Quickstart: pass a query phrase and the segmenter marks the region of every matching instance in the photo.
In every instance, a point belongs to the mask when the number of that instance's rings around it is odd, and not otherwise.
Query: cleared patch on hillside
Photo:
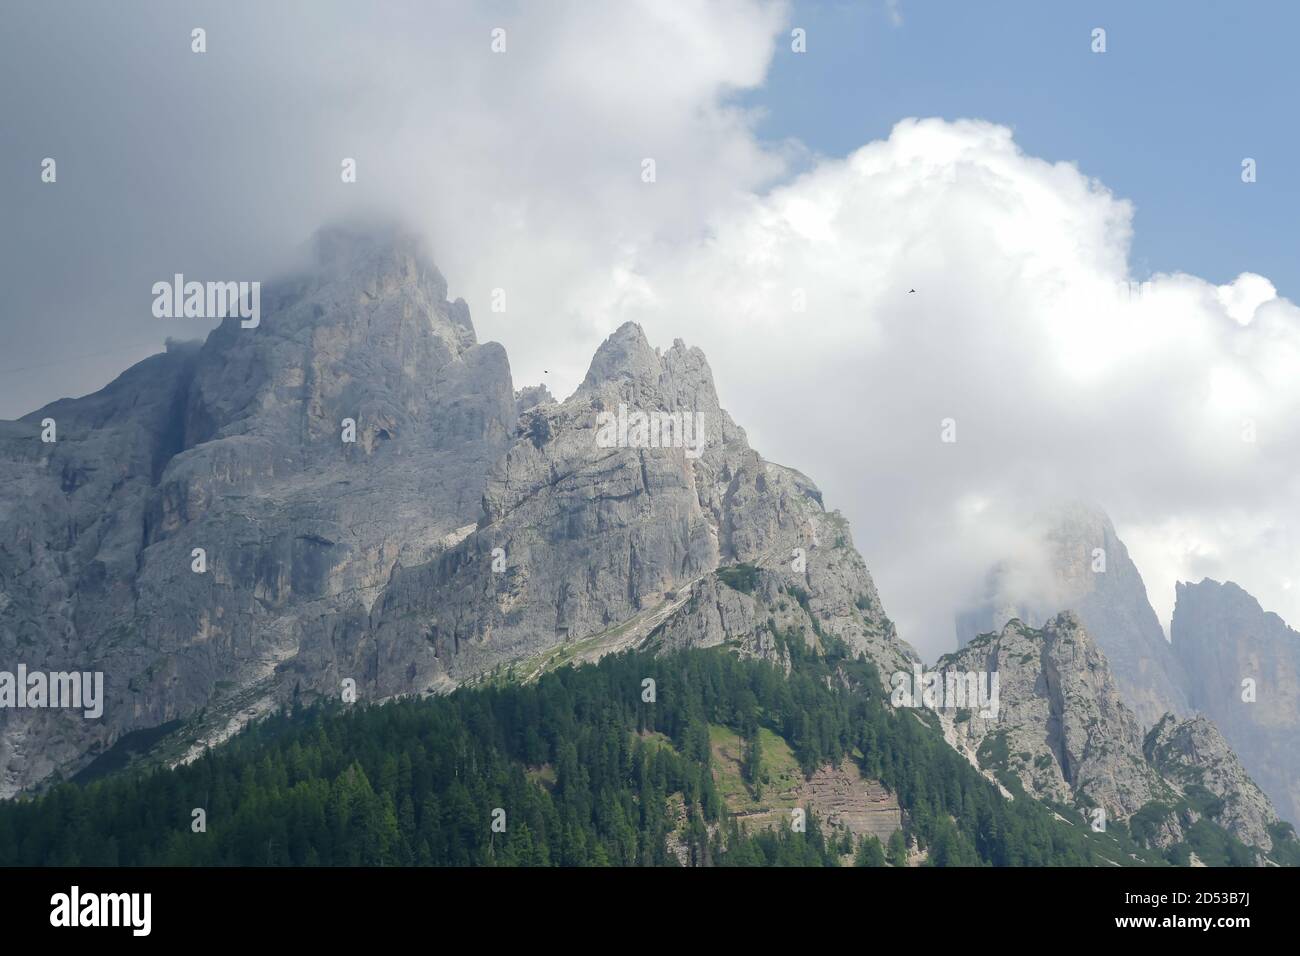
[[[764,781],[756,788],[746,781],[743,769],[747,743],[734,730],[712,724],[709,729],[713,758],[713,774],[715,782],[727,808],[745,825],[770,827],[791,821],[790,809],[804,805],[799,800],[802,775],[797,761],[785,740],[766,728],[760,728],[759,733]]]
[[[714,725],[710,727],[714,780],[729,811],[748,827],[777,827],[790,824],[793,807],[813,813],[833,830],[847,829],[857,841],[865,835],[874,835],[884,844],[901,825],[901,810],[895,797],[880,783],[863,777],[855,762],[845,759],[838,768],[826,763],[805,781],[794,754],[785,740],[766,728],[760,728],[759,735],[762,756],[763,780],[756,792],[744,775],[745,742],[735,731]]]
[[[819,817],[828,821],[832,826],[847,828],[856,839],[868,834],[874,835],[885,845],[894,831],[902,828],[901,809],[895,797],[878,781],[864,778],[855,764],[845,759],[838,768],[826,765],[818,769],[802,787],[802,799]]]

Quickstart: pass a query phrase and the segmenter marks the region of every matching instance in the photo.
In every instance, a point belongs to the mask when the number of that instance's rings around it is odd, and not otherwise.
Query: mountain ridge
[[[1199,821],[1208,817],[1244,844],[1269,853],[1273,848],[1273,829],[1281,821],[1272,804],[1247,773],[1214,724],[1201,714],[1184,719],[1168,713],[1146,734],[1121,693],[1104,651],[1075,612],[1066,610],[1036,629],[1012,619],[997,633],[984,634],[937,662],[936,671],[997,673],[1000,679],[999,712],[994,720],[985,719],[977,709],[938,708],[947,738],[980,769],[1013,792],[1022,790],[1053,805],[1072,807],[1086,816],[1096,807],[1104,812],[1103,822],[1124,821],[1142,840],[1165,849],[1187,840]]]
[[[791,670],[809,654],[863,658],[883,684],[921,664],[889,619],[845,520],[804,473],[763,459],[721,404],[705,353],[678,340],[657,350],[635,322],[621,325],[597,348],[580,387],[558,402],[543,385],[515,389],[504,347],[478,341],[464,300],[447,300],[447,283],[409,234],[332,229],[318,234],[316,270],[271,285],[261,297],[267,312],[255,329],[228,318],[201,343],[174,343],[89,397],[61,401],[0,428],[0,474],[18,490],[0,512],[0,533],[26,546],[0,552],[0,651],[46,669],[95,667],[107,675],[104,720],[84,721],[65,711],[0,711],[0,798],[38,789],[67,774],[96,775],[137,757],[183,765],[279,708],[339,700],[379,702],[495,681],[504,671],[527,680],[560,666],[643,648],[667,654],[719,647]],[[1091,687],[1081,711],[1058,705],[1048,717],[1060,730],[1103,700],[1135,765],[1106,787],[1081,787],[1065,744],[1054,749],[1063,771],[1061,786],[1033,793],[1050,804],[1090,793],[1127,820],[1174,789],[1143,758],[1137,724],[1116,700],[1104,655],[1051,658],[1050,678],[1030,669],[1011,696],[1033,712],[1021,729],[1040,730],[1033,691],[1042,680]],[[1239,833],[1267,850],[1258,802],[1233,770],[1219,789]],[[1189,746],[1162,750],[1190,764],[1217,739],[1206,729]],[[38,442],[38,425],[47,415],[58,419],[58,441]],[[980,745],[962,746],[948,714],[947,741],[969,759]],[[1170,846],[1192,820],[1161,823]]]
[[[0,531],[30,548],[0,554],[0,651],[49,670],[92,667],[106,673],[106,716],[94,723],[57,711],[0,711],[0,797],[77,770],[134,731],[182,722],[190,738],[176,759],[189,759],[289,698],[338,695],[347,680],[364,700],[445,690],[503,664],[603,634],[638,616],[665,614],[680,592],[725,565],[753,562],[784,576],[832,631],[889,666],[916,656],[898,639],[841,517],[825,512],[818,489],[803,474],[764,462],[720,404],[706,357],[680,340],[661,353],[635,324],[623,324],[597,350],[581,387],[561,403],[536,387],[515,392],[504,348],[478,342],[464,300],[447,300],[447,283],[410,233],[332,228],[317,234],[315,270],[268,285],[257,329],[226,318],[201,345],[181,344],[126,371],[100,393],[52,404],[0,429],[0,473],[15,490],[0,513]],[[639,447],[644,421],[603,448],[599,416],[636,413],[663,429],[664,447]],[[37,441],[39,421],[49,414],[59,421],[55,443]]]

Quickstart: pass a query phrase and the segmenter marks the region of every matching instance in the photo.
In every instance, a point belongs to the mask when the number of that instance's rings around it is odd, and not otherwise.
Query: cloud
[[[1259,307],[1276,298],[1276,290],[1272,283],[1264,277],[1251,273],[1243,273],[1232,283],[1220,286],[1216,290],[1220,304],[1230,318],[1243,325],[1249,324]]]
[[[908,119],[845,158],[814,158],[797,143],[764,144],[733,94],[762,86],[773,58],[789,48],[785,5],[737,0],[710,5],[645,3],[368,6],[336,3],[137,4],[120,12],[96,3],[16,8],[0,33],[0,102],[9,143],[0,160],[5,206],[22,227],[0,234],[0,276],[8,298],[0,345],[14,367],[75,358],[0,383],[0,415],[103,385],[141,343],[203,333],[149,316],[151,283],[179,271],[196,278],[261,279],[289,266],[307,236],[324,221],[364,212],[398,213],[426,231],[453,293],[467,298],[480,336],[507,345],[517,385],[544,380],[561,396],[580,381],[595,346],[622,321],[634,319],[661,345],[681,336],[710,355],[723,400],[763,454],[806,470],[846,514],[902,635],[931,657],[952,647],[952,614],[978,587],[989,562],[1026,551],[1025,516],[1061,498],[1085,498],[1105,505],[1140,565],[1157,609],[1167,620],[1176,578],[1231,577],[1295,624],[1300,618],[1296,516],[1300,511],[1300,314],[1265,278],[1248,273],[1224,287],[1176,273],[1129,284],[1133,206],[1071,165],[1026,156],[1007,128],[976,120]],[[58,186],[41,185],[35,172],[44,155],[59,157]],[[208,29],[208,53],[189,52],[193,26]],[[357,159],[358,182],[340,182],[342,158]],[[940,442],[942,419],[956,419],[957,443]],[[491,30],[506,29],[506,53],[491,52]],[[494,288],[505,289],[506,312],[490,311]],[[655,160],[655,182],[642,179],[646,158]]]
[[[657,3],[436,4],[247,2],[178,6],[146,1],[121,12],[93,3],[18,7],[0,31],[0,110],[6,118],[6,148],[0,157],[5,209],[24,227],[0,234],[0,268],[13,320],[0,325],[0,340],[13,368],[40,364],[46,371],[0,382],[0,414],[19,415],[51,399],[100,387],[122,366],[121,354],[67,368],[69,340],[87,354],[206,333],[206,325],[161,325],[149,312],[151,283],[180,271],[195,278],[266,279],[296,264],[312,231],[329,220],[377,213],[403,217],[425,231],[454,294],[467,299],[481,335],[511,344],[517,379],[536,382],[546,368],[563,383],[580,380],[591,343],[609,333],[609,317],[587,307],[616,291],[639,294],[629,264],[642,248],[694,236],[702,216],[741,202],[785,172],[782,153],[761,147],[750,132],[757,115],[731,105],[735,93],[762,83],[786,14],[782,3],[728,0],[708,5]],[[39,182],[39,161],[50,154],[58,160],[58,184]],[[191,52],[191,30],[205,28],[207,53]],[[341,182],[343,159],[356,160],[357,182]],[[489,309],[496,288],[505,290],[505,313]],[[645,159],[655,160],[656,182],[642,182]],[[504,52],[492,51],[495,29],[504,30]]]
[[[1300,514],[1300,310],[1250,273],[1222,288],[1182,273],[1131,283],[1127,266],[1134,208],[1068,163],[1050,163],[1022,153],[1008,129],[981,121],[901,121],[888,138],[831,161],[710,224],[706,238],[643,258],[639,274],[652,295],[624,310],[662,340],[684,329],[711,356],[727,402],[762,451],[805,468],[854,521],[857,540],[905,637],[931,655],[952,645],[952,612],[980,585],[989,563],[1033,547],[1024,533],[1034,512],[1065,498],[1099,501],[1133,548],[1157,611],[1167,623],[1176,578],[1232,577],[1285,617],[1300,619],[1293,572],[1300,550],[1293,516]],[[956,419],[957,443],[940,442],[940,421]]]

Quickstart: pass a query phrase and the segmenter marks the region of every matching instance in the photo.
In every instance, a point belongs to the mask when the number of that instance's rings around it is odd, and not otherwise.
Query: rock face
[[[551,403],[555,401],[545,384],[526,386],[515,392],[516,417],[540,404]]]
[[[1222,804],[1222,809],[1214,816],[1216,821],[1245,844],[1271,850],[1273,841],[1269,829],[1280,821],[1274,806],[1249,776],[1237,756],[1212,722],[1202,715],[1182,721],[1168,715],[1152,729],[1145,742],[1144,750],[1150,763],[1167,779],[1185,793],[1192,787],[1202,787]]]
[[[1237,585],[1206,579],[1197,584],[1179,583],[1171,630],[1174,649],[1187,676],[1188,697],[1192,707],[1211,717],[1246,768],[1288,821],[1300,820],[1300,748],[1295,740],[1300,723],[1300,636],[1277,615],[1263,610],[1258,601]]]
[[[30,671],[109,670],[125,675],[124,681],[105,680],[105,718],[90,721],[74,709],[0,709],[0,796],[8,796],[79,760],[91,747],[101,746],[142,712],[146,721],[154,715],[126,685],[152,663],[155,651],[146,643],[148,622],[136,616],[138,563],[144,547],[151,496],[168,460],[184,438],[183,409],[200,351],[197,346],[180,346],[141,362],[100,392],[80,400],[57,402],[20,421],[0,424],[0,573],[0,669],[13,673],[24,663]],[[56,442],[41,442],[42,420],[54,418]],[[156,712],[158,724],[166,720],[165,707]]]
[[[1267,851],[1273,847],[1269,827],[1279,821],[1273,805],[1246,772],[1212,722],[1200,715],[1185,721],[1166,714],[1144,739],[1134,714],[1123,701],[1105,655],[1073,612],[1064,612],[1036,630],[1014,619],[998,633],[982,635],[935,665],[938,672],[999,674],[999,705],[996,717],[988,720],[975,709],[939,708],[946,736],[984,770],[1014,789],[1017,784],[1032,796],[1069,807],[1103,807],[1109,820],[1129,819],[1149,805],[1159,805],[1160,812],[1150,814],[1153,842],[1165,846],[1180,841],[1199,815],[1194,806],[1212,804],[1212,820],[1246,844]]]
[[[635,325],[624,325],[600,348],[580,389],[560,404],[541,386],[514,391],[504,349],[478,342],[464,301],[448,301],[446,281],[405,235],[332,229],[320,233],[315,271],[262,290],[262,322],[252,330],[229,318],[201,344],[179,345],[132,368],[98,394],[54,403],[0,430],[0,669],[102,671],[106,697],[102,719],[86,719],[80,711],[0,708],[0,798],[77,770],[131,732],[182,722],[180,760],[277,702],[355,688],[359,700],[444,690],[503,664],[571,648],[575,658],[615,649],[656,629],[665,643],[749,642],[758,654],[768,613],[712,574],[733,565],[761,568],[762,592],[787,605],[789,624],[838,636],[888,670],[915,656],[896,636],[841,517],[824,509],[817,487],[796,471],[763,461],[720,405],[705,356],[679,342],[660,354]],[[40,441],[44,418],[56,419],[57,442]],[[687,625],[692,610],[717,612]]]
[[[627,323],[600,347],[580,388],[564,402],[536,404],[520,418],[513,443],[490,470],[477,525],[461,542],[431,562],[397,571],[371,617],[371,642],[347,663],[382,695],[465,680],[506,661],[528,659],[556,645],[598,642],[613,650],[626,623],[656,609],[674,605],[694,587],[685,614],[711,604],[716,613],[690,626],[702,629],[689,643],[719,643],[723,634],[757,640],[756,627],[706,576],[721,566],[748,564],[771,571],[764,587],[778,588],[777,579],[805,590],[809,609],[854,648],[892,661],[902,651],[861,559],[852,549],[842,518],[824,511],[817,487],[797,472],[766,462],[748,446],[744,433],[720,406],[704,354],[678,341],[663,355],[651,347],[638,326]],[[672,434],[652,427],[638,435],[637,414],[658,422],[677,421]],[[670,641],[677,641],[683,625],[672,623]]]
[[[1008,561],[990,573],[986,601],[957,619],[958,644],[964,644],[979,633],[999,630],[1009,619],[1016,618],[1037,627],[1062,610],[1074,610],[1107,657],[1124,699],[1144,727],[1151,727],[1166,713],[1185,714],[1189,711],[1181,662],[1173,651],[1150,604],[1143,581],[1108,517],[1098,509],[1078,503],[1066,506],[1036,522],[1046,567],[1023,567]]]
[[[0,796],[40,783],[54,770],[71,770],[126,732],[193,715],[255,686],[275,684],[279,665],[346,639],[335,621],[370,607],[399,561],[425,561],[449,532],[476,519],[488,468],[509,443],[516,419],[508,365],[500,345],[478,345],[463,301],[447,302],[445,282],[408,237],[333,230],[318,236],[318,272],[263,291],[263,323],[251,330],[228,318],[201,346],[183,346],[139,364],[97,395],[56,403],[4,428],[0,462],[7,491],[0,517],[0,540],[11,542],[0,556],[0,654],[31,668],[102,670],[107,701],[99,721],[66,711],[0,710]],[[57,443],[41,443],[39,422],[56,419]],[[343,442],[344,418],[355,421],[355,442]],[[202,549],[206,571],[195,573],[195,549]]]
[[[1077,615],[1066,611],[1036,630],[1015,619],[997,632],[977,637],[956,653],[940,659],[935,670],[998,675],[1000,700],[997,718],[987,720],[976,711],[953,717],[958,740],[975,753],[981,768],[1012,775],[1030,795],[1065,805],[1101,806],[1110,819],[1127,818],[1150,802],[1171,799],[1171,788],[1144,759],[1142,731],[1132,711],[1124,704],[1106,658]]]
[[[745,565],[727,567],[690,585],[689,599],[678,603],[650,635],[645,645],[658,650],[710,647],[728,644],[743,654],[789,666],[792,641],[822,652],[828,635],[843,641],[851,648],[866,654],[880,671],[883,684],[893,672],[910,670],[919,659],[906,643],[897,638],[892,625],[871,602],[874,595],[869,577],[856,553],[846,541],[836,547],[847,551],[847,568],[833,566],[834,551],[823,561],[823,555],[814,550],[817,560],[802,574]]]

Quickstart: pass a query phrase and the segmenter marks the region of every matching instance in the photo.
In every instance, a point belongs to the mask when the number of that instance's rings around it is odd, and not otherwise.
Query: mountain
[[[0,555],[0,648],[32,670],[99,670],[105,674],[105,715],[96,721],[66,710],[10,710],[0,715],[0,793],[8,795],[75,768],[131,731],[162,725],[206,711],[221,734],[246,711],[261,712],[278,689],[283,664],[320,657],[338,639],[335,620],[372,605],[399,561],[419,562],[438,549],[445,536],[476,518],[488,468],[509,444],[516,416],[508,364],[499,344],[477,345],[464,301],[447,302],[445,279],[419,256],[415,242],[401,234],[328,230],[317,238],[317,271],[265,290],[262,326],[250,330],[227,318],[200,346],[182,345],[137,365],[96,395],[57,402],[3,428],[0,469],[8,491],[0,517],[0,539],[17,544]],[[48,417],[57,423],[57,442],[41,443],[38,424]],[[356,420],[356,442],[341,441],[344,418]],[[202,549],[207,570],[194,572],[195,549]]]
[[[1173,646],[1186,676],[1190,706],[1210,717],[1286,820],[1300,820],[1300,749],[1296,745],[1296,731],[1300,724],[1300,635],[1274,613],[1264,611],[1258,601],[1237,584],[1206,579],[1198,583],[1178,583],[1171,631]]]
[[[1014,618],[1038,627],[1062,610],[1074,610],[1108,658],[1123,698],[1145,728],[1153,726],[1166,712],[1185,716],[1189,711],[1180,659],[1175,655],[1150,604],[1142,578],[1108,516],[1095,506],[1072,502],[1030,523],[1037,549],[1023,559],[1005,561],[990,572],[985,595],[977,605],[957,617],[958,645],[963,645],[978,634],[997,630]]]
[[[1115,834],[1096,835],[1060,819],[1034,800],[1007,800],[913,713],[894,710],[874,668],[829,636],[823,653],[793,653],[790,670],[722,648],[608,654],[595,664],[558,668],[531,681],[496,681],[444,695],[346,707],[336,702],[277,712],[186,765],[149,774],[118,773],[84,786],[65,782],[30,800],[0,802],[0,865],[468,865],[663,866],[978,865],[1103,865],[1158,862],[1160,857],[1124,846]],[[191,807],[206,809],[206,829],[191,828]],[[647,700],[646,681],[656,682],[658,696]]]
[[[990,720],[975,707],[939,709],[946,737],[969,759],[1012,793],[1027,793],[1072,816],[1084,815],[1091,823],[1093,808],[1104,809],[1106,824],[1123,821],[1138,842],[1169,849],[1184,843],[1195,849],[1223,842],[1225,834],[1246,847],[1272,852],[1279,818],[1272,805],[1247,774],[1212,723],[1201,715],[1185,721],[1168,714],[1144,737],[1134,713],[1123,700],[1105,654],[1075,613],[1063,612],[1037,630],[1013,619],[998,632],[981,635],[937,663],[936,674],[998,674],[998,714]]]
[[[1271,849],[1280,819],[1271,802],[1250,777],[1215,725],[1201,714],[1182,722],[1168,714],[1148,735],[1144,743],[1144,752],[1151,765],[1185,794],[1203,790],[1217,806],[1216,821],[1245,844]]]
[[[1002,711],[993,720],[963,711],[889,707],[891,686],[923,665],[891,623],[846,523],[804,473],[761,458],[720,402],[705,355],[679,341],[661,351],[631,322],[601,343],[578,390],[560,402],[543,386],[514,387],[503,347],[478,341],[467,308],[408,234],[335,228],[319,233],[315,268],[266,288],[256,328],[228,318],[201,343],[173,343],[94,395],[57,402],[0,429],[0,638],[2,658],[33,672],[102,672],[103,716],[68,708],[0,708],[0,795],[47,794],[0,810],[0,859],[64,863],[81,853],[28,834],[81,833],[86,858],[102,862],[253,862],[279,844],[283,862],[484,863],[499,862],[824,863],[889,858],[897,864],[1208,863],[1296,862],[1295,844],[1209,722],[1158,721],[1146,739],[1084,611],[1118,643],[1123,672],[1153,709],[1167,691],[1140,680],[1173,673],[1135,568],[1103,515],[1078,511],[1052,534],[1058,590],[1082,610],[1048,617],[1037,630],[1015,619],[939,663],[1001,678]],[[166,827],[146,837],[134,821],[153,818],[176,793],[201,792],[226,824],[218,841],[183,847]],[[528,830],[502,848],[465,833],[469,818],[505,801],[527,809]],[[270,819],[235,786],[255,765],[275,800]],[[782,828],[792,807],[810,811],[818,837],[796,845]],[[322,813],[361,821],[356,833],[316,833]],[[1115,823],[1094,836],[1081,813],[1100,805]],[[451,768],[468,758],[485,775],[469,788]],[[1110,558],[1104,573],[1090,570],[1096,546]]]
[[[558,646],[571,657],[629,647],[686,601],[699,602],[693,590],[710,572],[727,565],[753,564],[806,591],[811,608],[853,647],[892,665],[910,657],[886,619],[869,573],[849,542],[843,519],[824,510],[817,487],[796,471],[762,460],[719,404],[705,356],[678,341],[662,355],[650,346],[640,328],[627,323],[600,347],[580,388],[564,402],[538,404],[520,416],[513,441],[488,474],[481,515],[462,540],[431,562],[397,569],[370,618],[377,670],[371,673],[381,696],[409,689],[411,667],[425,685],[473,678],[506,661],[522,661],[526,671]],[[638,413],[693,422],[695,446],[646,447],[634,436],[604,448],[601,421],[619,422]]]
[[[799,472],[762,460],[720,404],[704,354],[679,342],[661,354],[634,324],[621,327],[599,349],[579,390],[560,404],[541,386],[515,391],[503,347],[478,343],[465,302],[448,300],[446,280],[401,230],[361,231],[335,227],[318,234],[316,268],[263,290],[261,323],[251,330],[228,318],[201,344],[172,345],[93,395],[54,403],[0,429],[0,476],[7,488],[0,515],[0,652],[32,671],[102,671],[106,698],[101,719],[66,709],[0,709],[0,797],[32,789],[59,774],[102,771],[147,750],[172,762],[189,759],[280,704],[352,692],[366,701],[448,689],[510,665],[527,672],[620,649],[718,599],[711,573],[729,567],[762,568],[765,589],[787,589],[785,627],[816,625],[891,671],[916,657],[895,633],[842,518],[824,509],[818,488]],[[745,636],[729,621],[726,639],[759,641],[767,619],[756,617]],[[55,419],[57,441],[42,442],[43,420]],[[701,624],[705,644],[725,639]],[[690,643],[679,622],[669,640]]]
[[[1076,806],[1028,797],[996,747],[979,749],[989,768],[982,773],[944,739],[961,715],[894,706],[874,666],[830,634],[783,629],[765,654],[727,646],[676,649],[656,646],[603,656],[598,663],[556,668],[530,680],[492,679],[450,694],[348,706],[332,701],[281,709],[185,765],[149,773],[114,773],[87,784],[60,783],[26,801],[0,801],[0,866],[243,865],[742,866],[1155,865],[1166,862],[1250,865],[1260,857],[1224,827],[1252,827],[1251,813],[1268,814],[1204,719],[1180,724],[1170,718],[1146,739],[1151,766],[1143,770],[1128,738],[1120,754],[1088,725],[1113,681],[1074,619],[1060,619],[1047,634],[1029,634],[1015,621],[1015,653],[1025,641],[1045,641],[1044,658],[1071,671],[1061,677],[1062,747],[1092,750],[1066,762],[1102,778],[1117,756],[1131,758],[1142,779],[1167,790],[1172,804],[1152,803],[1096,832],[1077,811],[1093,804],[1081,789]],[[765,604],[768,573],[745,565],[709,575],[719,589]],[[1270,860],[1300,863],[1300,844],[1279,824],[1254,834],[1273,841]],[[1009,701],[1012,732],[1028,731],[1034,708],[1015,691]],[[1134,719],[1112,700],[1106,730],[1131,729]],[[205,809],[204,828],[192,828],[193,807]],[[776,606],[790,601],[787,585],[775,592]]]
[[[1005,560],[990,572],[983,601],[957,618],[958,638],[963,647],[979,632],[999,631],[1008,620],[1019,619],[1031,626],[1042,626],[1059,610],[1072,609],[1110,662],[1120,696],[1146,729],[1162,726],[1166,714],[1184,717],[1204,714],[1285,820],[1300,820],[1300,761],[1292,741],[1300,723],[1300,636],[1234,583],[1178,583],[1169,641],[1165,641],[1138,571],[1106,514],[1093,506],[1072,503],[1033,523],[1038,549],[1017,560]],[[1243,680],[1255,681],[1255,699],[1243,700]],[[1269,825],[1260,818],[1243,832],[1255,836]]]
[[[957,723],[957,740],[986,770],[991,768],[1018,781],[1028,793],[1062,804],[1072,804],[1076,795],[1085,794],[1113,818],[1127,818],[1149,802],[1168,799],[1172,793],[1143,757],[1141,729],[1132,711],[1122,702],[1117,683],[1099,646],[1074,612],[1063,612],[1036,630],[1014,619],[997,632],[976,637],[957,653],[940,658],[935,670],[999,674],[1000,712],[994,721],[975,714]]]

